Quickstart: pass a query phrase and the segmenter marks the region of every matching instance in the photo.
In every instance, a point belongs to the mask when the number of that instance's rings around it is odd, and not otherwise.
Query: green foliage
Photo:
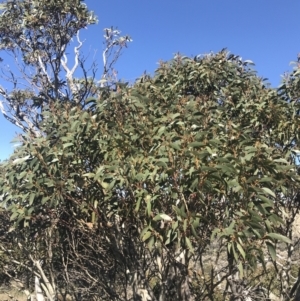
[[[63,47],[65,48],[72,38],[78,31],[88,25],[96,22],[96,18],[94,17],[93,13],[88,11],[86,6],[82,0],[68,1],[53,0],[49,1],[13,0],[15,1],[4,1],[1,7],[2,11],[0,19],[0,24],[1,32],[0,36],[2,49],[14,50],[17,48],[21,49],[23,53],[23,58],[26,63],[30,64],[32,60],[37,60],[38,56],[42,57],[43,61],[47,61],[53,59],[52,55],[60,53]],[[47,47],[45,50],[45,43],[47,43]]]
[[[98,22],[93,12],[89,10],[82,0],[61,1],[57,0],[43,1],[14,0],[1,2],[0,23],[0,49],[11,55],[16,63],[16,68],[12,69],[7,65],[2,67],[2,71],[7,81],[13,83],[7,87],[0,87],[2,98],[1,111],[5,118],[23,130],[33,132],[38,137],[41,133],[38,125],[43,109],[52,103],[60,101],[69,101],[81,103],[88,97],[96,93],[97,85],[94,81],[95,70],[91,70],[92,76],[88,77],[82,62],[84,60],[79,51],[82,45],[79,34],[80,30],[85,28],[89,25]],[[72,43],[74,45],[74,37],[78,43],[74,49],[74,65],[69,67],[66,52]],[[82,78],[73,77],[78,68],[82,70]]]
[[[38,99],[29,93],[14,91],[14,97],[22,104],[31,99],[39,103],[42,113],[36,120],[40,135],[31,130],[21,136],[21,144],[8,161],[1,163],[0,176],[1,203],[15,225],[16,241],[24,253],[13,253],[30,269],[28,258],[48,258],[45,262],[49,276],[56,270],[55,282],[60,289],[64,285],[75,293],[85,292],[87,301],[94,294],[103,295],[103,300],[126,300],[129,283],[134,294],[141,285],[162,301],[166,291],[173,300],[192,300],[187,290],[199,298],[218,298],[221,282],[214,279],[216,275],[224,277],[233,292],[238,292],[228,278],[238,274],[240,279],[251,278],[258,265],[264,269],[266,253],[276,263],[276,242],[291,244],[286,216],[293,206],[297,208],[299,181],[297,166],[298,148],[299,108],[298,99],[299,73],[296,69],[278,90],[272,89],[253,71],[250,61],[244,61],[222,52],[192,59],[178,55],[170,62],[162,62],[153,77],[143,76],[132,85],[117,83],[115,89],[95,86],[94,79],[83,79],[83,93],[74,92],[69,78],[70,93],[65,96],[51,84],[41,87],[42,92],[49,88],[47,97],[40,93]],[[9,33],[2,33],[2,48],[21,47],[26,65],[30,51],[23,39],[30,38],[40,58],[43,52],[47,53],[44,64],[53,64],[53,54],[64,56],[65,46],[80,28],[95,21],[80,0],[74,7],[70,1],[34,2],[8,2],[7,11],[0,17],[0,26],[20,18]],[[203,262],[213,243],[218,245],[218,255],[226,264],[226,273],[212,266],[204,266]],[[65,25],[64,42],[60,45],[56,26],[57,18]],[[189,276],[191,263],[202,270],[202,278]],[[176,290],[190,277],[192,285],[186,285],[184,294]],[[44,5],[40,16],[33,13],[40,5]],[[59,276],[63,264],[67,273]],[[181,276],[174,276],[176,269],[180,269]],[[36,66],[44,66],[38,59]],[[82,101],[77,101],[79,93]],[[92,87],[98,91],[91,92]]]
[[[274,232],[282,220],[277,214],[274,203],[287,196],[290,190],[298,185],[298,175],[294,165],[293,152],[298,140],[295,130],[298,126],[297,107],[294,102],[288,102],[274,90],[267,87],[245,61],[227,59],[226,51],[217,54],[193,59],[178,55],[173,61],[161,64],[153,78],[141,78],[131,87],[121,84],[116,92],[105,88],[98,99],[89,99],[90,109],[83,111],[79,106],[61,103],[51,106],[44,113],[40,128],[46,135],[36,138],[24,134],[22,143],[9,162],[4,164],[5,176],[1,180],[1,193],[5,195],[4,203],[12,213],[12,219],[26,224],[42,212],[58,211],[62,207],[67,207],[79,218],[96,224],[100,217],[105,219],[114,214],[118,214],[124,222],[142,224],[141,237],[150,247],[159,246],[188,249],[192,253],[204,247],[215,237],[226,240],[228,251],[236,262],[255,264],[257,256],[261,256],[259,242],[266,241],[272,254],[274,241],[279,239],[288,243],[289,240]]]

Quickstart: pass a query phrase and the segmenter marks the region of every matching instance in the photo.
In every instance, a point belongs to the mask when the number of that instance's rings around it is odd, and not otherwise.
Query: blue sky
[[[159,60],[170,60],[176,51],[189,56],[207,53],[211,51],[216,52],[225,47],[230,51],[254,62],[259,75],[268,78],[271,85],[275,87],[279,85],[281,79],[280,75],[291,69],[290,62],[296,60],[297,54],[300,50],[299,19],[300,11],[300,0],[226,0],[154,0],[150,1],[140,0],[112,0],[108,1],[92,0],[87,0],[86,3],[90,9],[94,10],[99,19],[99,23],[90,27],[82,33],[85,40],[85,49],[98,49],[98,56],[99,68],[102,67],[101,55],[103,46],[103,28],[112,26],[116,26],[125,34],[131,35],[133,41],[123,54],[116,67],[119,74],[119,79],[133,81],[145,71],[153,74]],[[18,129],[0,116],[0,160],[6,159],[12,152],[13,148],[10,142]]]

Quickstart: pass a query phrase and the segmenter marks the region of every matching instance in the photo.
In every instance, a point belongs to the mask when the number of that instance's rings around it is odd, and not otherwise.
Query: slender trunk
[[[39,301],[45,301],[45,300],[42,289],[40,283],[39,279],[36,275],[35,277],[35,290],[36,300]]]

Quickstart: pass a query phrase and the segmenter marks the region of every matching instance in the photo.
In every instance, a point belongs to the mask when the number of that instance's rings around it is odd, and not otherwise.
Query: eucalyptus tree
[[[14,0],[12,1],[3,1],[1,5],[0,26],[0,48],[6,55],[1,67],[1,79],[6,82],[8,88],[0,87],[0,93],[2,97],[0,108],[5,118],[12,122],[24,131],[30,131],[36,135],[40,135],[39,126],[43,110],[48,106],[56,102],[69,102],[84,105],[84,101],[87,97],[96,95],[99,84],[95,80],[97,65],[94,61],[93,66],[86,66],[84,55],[80,52],[84,42],[80,39],[80,32],[98,21],[93,11],[89,11],[86,5],[82,0],[68,1],[53,0],[49,1],[45,0]],[[112,28],[106,28],[103,55],[104,68],[102,82],[110,82],[106,75],[111,75],[111,71],[121,51],[131,39],[127,36],[122,37],[119,30]],[[68,54],[67,49],[73,52],[71,61]],[[8,64],[5,64],[7,60],[7,53],[11,57]],[[12,67],[8,65],[13,60]],[[80,74],[79,78],[74,75]]]
[[[162,62],[153,76],[142,76],[132,86],[114,81],[113,66],[125,45],[131,40],[129,36],[121,37],[117,28],[104,29],[103,72],[97,82],[95,62],[90,75],[81,54],[80,31],[98,20],[82,1],[45,1],[13,0],[2,2],[0,21],[0,48],[13,58],[16,70],[3,65],[2,77],[9,85],[0,89],[2,97],[0,107],[4,117],[22,129],[21,143],[9,160],[1,164],[0,185],[1,204],[7,221],[7,211],[11,216],[11,224],[7,230],[13,238],[13,245],[2,238],[2,252],[20,275],[26,271],[35,277],[35,290],[41,296],[55,301],[61,295],[71,294],[75,298],[83,300],[218,300],[241,300],[258,297],[256,283],[270,275],[266,261],[273,262],[275,273],[282,280],[275,289],[273,278],[259,291],[270,296],[272,292],[284,301],[298,293],[299,278],[293,272],[291,226],[299,210],[299,177],[297,168],[299,115],[299,72],[297,68],[284,82],[279,90],[270,88],[253,70],[251,61],[246,61],[223,50],[219,53],[189,58],[177,54],[171,62]],[[289,244],[285,267],[276,252],[279,244]],[[70,64],[67,51],[72,46],[75,60]],[[80,69],[83,76],[76,77]]]
[[[100,300],[214,300],[220,299],[241,300],[257,296],[256,280],[268,276],[266,264],[268,260],[274,263],[277,272],[281,271],[276,252],[278,244],[292,243],[286,230],[289,211],[297,212],[299,181],[295,158],[298,152],[298,112],[296,74],[278,91],[269,87],[251,67],[252,62],[228,55],[227,50],[218,53],[189,58],[178,55],[170,62],[162,62],[153,77],[144,75],[131,86],[124,83],[116,83],[116,89],[101,87],[96,97],[85,98],[85,103],[56,102],[46,107],[38,124],[42,136],[23,135],[23,143],[3,166],[4,170],[0,183],[3,200],[17,226],[14,231],[25,233],[18,240],[28,257],[23,263],[28,269],[31,258],[37,255],[47,258],[36,272],[40,277],[45,270],[44,284],[52,283],[53,295],[64,286],[68,292],[87,301],[96,297]],[[260,288],[260,293],[274,294],[287,300],[295,294],[297,281],[290,274],[290,283],[280,289],[269,286]],[[52,290],[43,289],[48,296]],[[258,269],[263,275],[256,275]]]
[[[83,42],[80,37],[80,33],[90,25],[97,23],[97,17],[90,11],[82,0],[68,1],[53,0],[49,1],[8,0],[1,2],[0,27],[0,48],[3,54],[0,67],[3,86],[0,86],[0,109],[4,117],[22,130],[18,142],[25,145],[30,140],[52,133],[53,129],[42,127],[44,113],[52,108],[58,103],[68,104],[70,110],[75,104],[85,110],[85,99],[91,96],[97,96],[100,88],[111,86],[115,81],[113,68],[122,50],[131,40],[129,36],[121,36],[120,31],[112,27],[104,29],[104,47],[103,54],[100,60],[103,60],[103,70],[97,80],[97,62],[93,62],[91,67],[86,64],[86,58],[82,51]],[[34,254],[33,250],[38,249],[34,243],[28,243],[27,235],[36,235],[35,231],[21,230],[15,235],[20,241],[16,244],[22,251],[21,257],[13,255],[11,246],[6,245],[3,250],[10,253],[16,265],[27,270],[43,279],[43,283],[51,284],[53,288],[44,286],[44,291],[50,300],[55,297],[55,282],[51,273],[46,275],[40,265],[41,254]],[[5,204],[5,209],[14,204],[14,200]],[[1,198],[8,198],[11,193],[7,191],[8,194],[1,194]],[[46,279],[51,276],[50,280]],[[19,259],[23,256],[23,260]]]

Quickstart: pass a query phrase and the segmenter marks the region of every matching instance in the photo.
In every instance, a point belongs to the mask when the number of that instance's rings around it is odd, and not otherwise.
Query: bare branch
[[[100,81],[101,86],[105,86],[104,85],[108,81],[112,79],[106,77],[108,77],[110,70],[113,74],[114,73],[113,68],[113,66],[117,61],[120,56],[122,51],[124,47],[127,47],[127,43],[132,41],[131,37],[127,35],[125,36],[120,36],[120,31],[112,27],[110,28],[106,28],[104,29],[105,33],[104,37],[105,39],[105,48],[102,54],[103,64],[104,70],[103,68],[103,73],[102,78]],[[109,60],[110,56],[111,57],[112,57],[110,63]]]
[[[51,283],[50,282],[46,276],[42,268],[39,260],[34,260],[32,256],[30,255],[29,257],[37,268],[40,273],[42,279],[45,285],[44,287],[43,285],[43,289],[45,292],[50,301],[54,301],[55,293],[55,284]],[[36,277],[35,281],[37,281],[39,280],[37,276]]]
[[[79,34],[79,30],[76,35],[77,39],[77,42],[80,44],[74,48],[75,59],[74,57],[75,62],[74,65],[71,70],[68,68],[67,63],[67,57],[64,53],[64,56],[62,60],[61,58],[61,63],[66,73],[67,82],[68,82],[72,95],[76,97],[76,95],[78,92],[78,90],[74,82],[73,77],[74,73],[78,67],[79,63],[80,48],[82,47],[83,43],[80,39]],[[79,100],[76,100],[74,101],[78,103]]]

